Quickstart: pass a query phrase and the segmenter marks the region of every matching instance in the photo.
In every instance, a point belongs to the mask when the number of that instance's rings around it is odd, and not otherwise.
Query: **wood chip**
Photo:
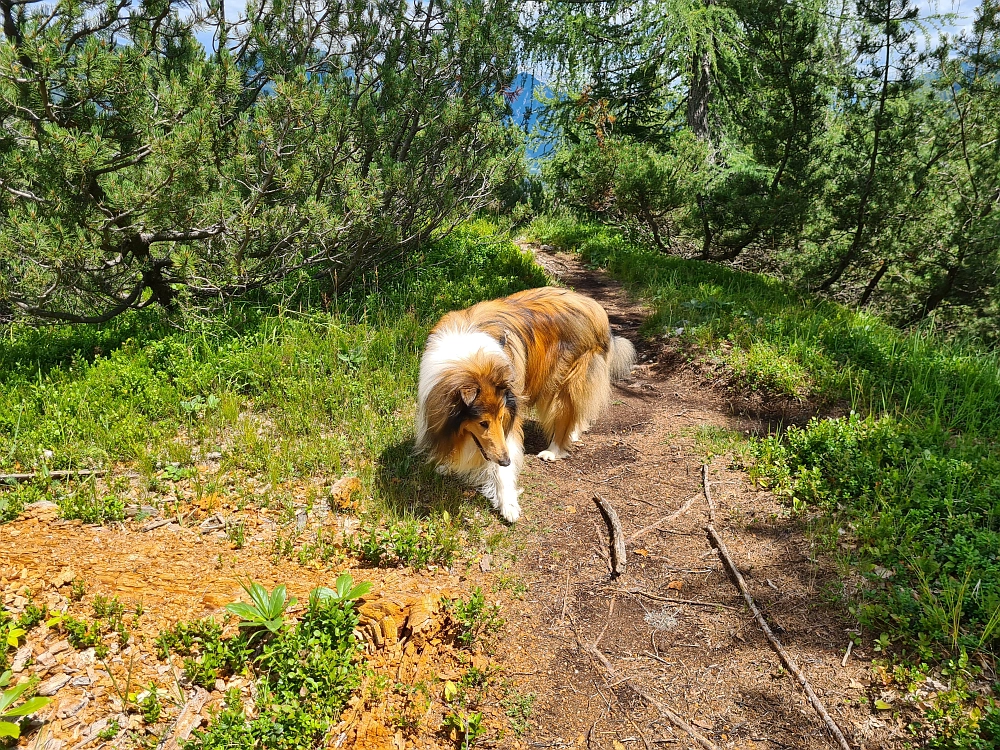
[[[175,724],[173,732],[170,737],[163,746],[162,750],[180,750],[182,743],[187,740],[193,730],[197,728],[202,722],[201,711],[208,699],[209,695],[207,691],[199,687],[183,708]]]

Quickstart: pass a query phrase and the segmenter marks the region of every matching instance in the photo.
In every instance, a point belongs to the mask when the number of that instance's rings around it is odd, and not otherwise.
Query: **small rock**
[[[491,561],[492,559],[490,554],[484,554],[481,559],[479,565],[481,572],[486,573],[491,571]]]
[[[147,518],[159,516],[159,511],[156,507],[148,505],[131,505],[125,508],[125,513],[128,518],[134,518],[138,517]]]
[[[221,459],[223,453],[216,451],[211,451],[206,454],[206,460],[216,460]]]
[[[554,252],[556,248],[552,245],[548,244],[543,244],[540,246],[540,250],[544,252]]]
[[[25,518],[34,518],[40,521],[50,521],[58,518],[60,511],[59,507],[56,503],[49,501],[39,501],[25,506],[22,515]]]
[[[308,514],[306,510],[300,509],[296,511],[295,517],[297,534],[305,530],[308,518]]]
[[[37,690],[38,694],[42,696],[51,696],[55,694],[69,683],[70,679],[69,675],[61,674],[53,677],[39,684]]]
[[[225,692],[226,688],[226,684],[224,680],[220,678],[215,681],[215,690],[221,692]]]
[[[61,750],[65,746],[65,742],[63,740],[55,738],[49,738],[42,747],[42,750]]]
[[[46,651],[40,654],[36,658],[36,663],[44,667],[48,668],[53,666],[56,662],[55,657],[50,653]]]
[[[339,510],[353,510],[357,508],[357,501],[352,497],[363,488],[358,478],[353,476],[345,476],[337,480],[331,488],[329,501],[330,507]]]

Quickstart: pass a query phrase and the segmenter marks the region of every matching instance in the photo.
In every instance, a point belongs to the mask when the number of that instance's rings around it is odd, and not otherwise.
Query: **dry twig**
[[[711,544],[717,551],[751,612],[773,649],[778,655],[786,669],[794,675],[814,708],[822,719],[842,750],[852,750],[842,731],[827,711],[804,674],[773,632],[752,597],[723,540],[714,527],[715,519],[715,507],[711,495],[707,464],[702,464],[703,487],[709,513],[709,524],[706,529]]]
[[[709,523],[714,526],[716,520],[715,517],[715,508],[710,489],[710,484],[708,478],[708,465],[703,463],[702,468],[703,489],[708,508]]]
[[[715,607],[732,610],[738,609],[730,605],[726,605],[718,602],[679,599],[650,593],[639,589],[619,589],[618,592],[623,593],[637,595],[658,601],[696,606],[709,607],[715,608]]]
[[[685,501],[685,502],[678,510],[654,523],[640,529],[633,533],[626,541],[629,543],[633,543],[640,538],[649,532],[657,529],[662,525],[668,523],[684,513],[689,509],[698,496],[694,495]]]
[[[617,513],[611,505],[600,495],[595,494],[593,499],[599,508],[609,529],[611,554],[611,577],[614,578],[626,572],[626,556],[625,539],[621,523]]]
[[[809,682],[792,657],[784,648],[771,629],[763,615],[755,603],[742,577],[734,563],[723,540],[713,526],[709,524],[707,531],[711,543],[718,550],[719,554],[748,606],[773,649],[779,656],[784,666],[795,676],[810,702],[840,746],[844,750],[852,750],[842,731],[827,711]]]
[[[106,474],[108,470],[77,469],[79,470],[55,470],[44,472],[0,474],[0,483],[12,483],[30,481],[37,478],[44,477],[55,479],[61,479],[93,476],[98,477]]]

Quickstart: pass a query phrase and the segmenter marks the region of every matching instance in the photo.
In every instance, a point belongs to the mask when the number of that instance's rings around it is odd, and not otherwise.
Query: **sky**
[[[963,30],[971,27],[974,17],[975,8],[979,5],[979,0],[917,0],[916,6],[920,8],[920,17],[926,17],[930,15],[952,13],[959,17],[947,24],[943,24],[941,31],[950,34],[956,34]]]

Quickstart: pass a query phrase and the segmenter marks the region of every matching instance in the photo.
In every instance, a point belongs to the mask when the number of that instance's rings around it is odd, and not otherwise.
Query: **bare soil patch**
[[[468,595],[471,583],[463,571],[438,567],[432,570],[358,568],[358,563],[342,555],[325,562],[315,559],[304,564],[287,554],[275,554],[275,543],[287,525],[278,515],[252,506],[237,511],[224,503],[209,514],[190,506],[179,518],[133,521],[107,526],[60,520],[54,504],[30,505],[18,520],[0,526],[0,590],[9,609],[19,614],[30,602],[89,622],[96,597],[117,598],[126,608],[130,635],[127,643],[119,643],[113,634],[104,639],[111,653],[100,658],[93,648],[74,650],[58,625],[35,627],[13,658],[15,682],[34,675],[53,700],[22,737],[19,746],[48,750],[100,748],[162,747],[184,725],[188,731],[205,725],[222,706],[226,690],[239,689],[247,711],[252,713],[254,690],[249,679],[240,675],[218,680],[209,691],[189,683],[181,657],[158,658],[154,641],[161,630],[181,622],[211,617],[226,622],[225,604],[245,598],[238,581],[252,579],[270,589],[281,583],[299,600],[288,615],[301,612],[313,587],[330,586],[341,572],[350,571],[356,581],[370,580],[375,588],[360,604],[360,635],[364,640],[364,667],[361,688],[328,738],[330,746],[355,750],[400,750],[404,748],[451,748],[455,745],[441,727],[448,707],[440,695],[444,681],[457,681],[471,668],[500,675],[488,655],[461,647],[442,601]],[[317,506],[296,516],[300,540],[315,539],[318,531],[335,543],[355,520]],[[161,721],[148,726],[124,701],[152,684],[165,691]],[[236,550],[222,531],[205,531],[218,511],[245,524],[246,545]],[[483,712],[485,730],[498,735],[509,727],[502,710],[496,706]],[[179,722],[185,705],[197,706],[189,721]],[[86,587],[82,599],[74,597],[73,583]],[[228,632],[235,632],[235,624],[229,616]]]

